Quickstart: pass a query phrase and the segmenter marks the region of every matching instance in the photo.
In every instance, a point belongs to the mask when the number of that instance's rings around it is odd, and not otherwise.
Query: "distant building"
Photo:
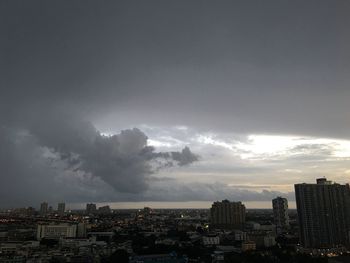
[[[249,221],[245,223],[245,229],[248,230],[260,230],[261,225],[258,223],[253,221]]]
[[[272,247],[276,245],[276,240],[274,236],[266,235],[264,238],[264,246],[265,248]]]
[[[111,231],[107,231],[105,232],[89,232],[87,233],[87,237],[94,238],[96,238],[96,240],[103,240],[107,242],[111,242],[113,239],[114,234],[115,236],[115,232]]]
[[[253,241],[246,241],[242,242],[242,250],[243,252],[247,251],[256,250],[256,243]]]
[[[77,225],[75,224],[69,224],[63,223],[61,224],[39,224],[37,227],[37,239],[40,240],[43,238],[53,239],[66,238],[75,238],[77,235]]]
[[[153,212],[153,210],[149,207],[145,207],[138,213],[144,216],[148,216],[152,214]]]
[[[188,262],[188,261],[187,257],[183,256],[179,256],[174,252],[173,252],[169,254],[165,254],[145,255],[141,255],[133,256],[131,257],[129,262],[132,263],[152,263],[156,262],[163,263],[183,263]]]
[[[89,203],[86,205],[86,214],[95,214],[97,212],[96,205],[97,204]]]
[[[48,212],[48,204],[47,202],[43,202],[42,204],[41,202],[40,211],[40,215],[42,216],[46,216]]]
[[[300,237],[302,245],[306,248],[331,248],[349,245],[350,215],[350,188],[348,184],[344,185],[333,183],[324,178],[318,179],[316,184],[295,184],[295,191],[298,217],[300,228]]]
[[[289,223],[288,206],[288,202],[286,198],[278,197],[274,199],[273,198],[272,203],[273,209],[274,223],[276,226],[277,235],[281,233],[289,228]]]
[[[36,212],[34,208],[32,207],[28,207],[26,210],[26,215],[29,216],[34,216]]]
[[[78,223],[77,228],[77,237],[80,238],[85,238],[87,233],[86,232],[86,224],[84,223]]]
[[[9,229],[7,233],[7,241],[25,241],[33,239],[35,235],[35,232],[30,227],[29,229],[25,228],[16,228],[14,229]]]
[[[270,244],[274,242],[275,238],[274,234],[272,232],[260,231],[252,231],[247,233],[247,240],[252,241],[254,241],[256,248],[263,248],[269,246],[269,245],[272,246],[275,244],[271,245]]]
[[[110,214],[111,212],[111,210],[109,206],[108,205],[106,206],[99,207],[98,212],[101,214]]]
[[[0,243],[0,255],[14,254],[19,251],[21,250],[21,248],[22,242],[4,242]],[[21,258],[19,262],[25,262],[24,259]],[[0,259],[1,262],[7,262],[4,260]],[[10,260],[9,262],[11,262]]]
[[[219,245],[220,243],[220,237],[216,235],[207,235],[202,237],[202,242],[204,246],[208,246]]]
[[[234,240],[237,241],[242,241],[247,240],[247,232],[244,232],[240,230],[236,230],[232,233],[234,233]]]
[[[210,220],[212,228],[231,229],[241,229],[245,222],[245,216],[246,210],[244,205],[240,202],[231,202],[227,200],[223,200],[222,202],[214,202],[210,210]]]
[[[57,211],[60,216],[63,216],[65,212],[65,203],[58,203],[58,207]]]

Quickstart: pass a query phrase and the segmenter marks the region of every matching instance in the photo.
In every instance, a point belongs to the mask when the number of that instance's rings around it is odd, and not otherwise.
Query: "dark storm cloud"
[[[112,188],[119,191],[134,192],[146,189],[157,158],[162,157],[181,166],[198,160],[187,147],[180,152],[158,153],[147,145],[146,135],[140,130],[130,129],[111,137],[103,136],[98,130],[122,130],[142,123],[167,125],[182,124],[206,130],[234,131],[238,133],[281,133],[348,138],[349,124],[348,120],[349,80],[349,47],[350,3],[343,1],[162,1],[13,1],[0,1],[0,105],[1,161],[2,197],[12,196],[15,188],[20,200],[40,194],[33,190],[36,185],[43,184],[48,193],[54,193],[61,181],[61,192],[68,196],[76,189],[63,186],[66,179],[80,191],[83,197],[92,194],[100,183],[100,189]],[[63,177],[62,170],[72,177]],[[121,179],[130,174],[130,180]]]
[[[192,163],[199,160],[199,156],[192,153],[189,147],[186,146],[181,152],[172,152],[158,153],[154,156],[160,157],[158,158],[163,158],[167,160],[172,160],[176,161],[179,166],[184,166]],[[171,161],[164,165],[168,166],[172,166],[172,162]]]
[[[187,165],[197,160],[196,156],[187,147],[181,152],[157,153],[153,147],[147,145],[147,137],[140,129],[124,130],[119,134],[111,136],[103,136],[89,123],[70,118],[60,119],[41,120],[41,126],[36,126],[34,121],[29,123],[34,125],[25,129],[2,127],[0,137],[1,150],[0,155],[1,179],[4,183],[0,187],[1,195],[5,201],[11,199],[11,203],[22,203],[28,198],[35,200],[49,198],[56,201],[64,199],[79,200],[80,194],[84,198],[96,198],[88,195],[91,190],[91,186],[98,189],[101,184],[100,180],[112,187],[115,191],[113,198],[118,200],[118,193],[129,193],[140,194],[148,189],[151,176],[155,170],[152,166],[152,161],[161,158],[165,155],[167,163],[177,163],[181,165]],[[76,189],[63,186],[74,182]],[[42,191],[36,191],[38,186]],[[81,178],[81,182],[75,180]],[[76,196],[72,198],[74,192]],[[46,117],[54,117],[50,115]]]
[[[0,113],[0,124],[2,136],[0,163],[2,168],[1,177],[3,182],[1,191],[3,200],[20,203],[29,198],[36,200],[47,198],[55,199],[86,199],[94,190],[93,183],[98,190],[99,179],[111,186],[117,192],[136,193],[144,191],[148,188],[149,178],[154,171],[152,161],[165,157],[167,164],[187,165],[198,159],[187,147],[181,152],[157,153],[153,147],[147,146],[147,136],[138,129],[125,130],[114,136],[104,136],[88,121],[99,111],[116,103],[122,103],[129,95],[128,87],[123,85],[123,72],[114,83],[105,83],[101,78],[110,64],[111,49],[126,47],[116,38],[118,29],[124,31],[123,19],[116,23],[110,23],[117,13],[121,14],[128,8],[121,4],[109,9],[108,5],[103,4],[99,6],[97,2],[75,3],[65,2],[61,4],[36,1],[31,3],[23,1],[1,2],[2,35],[0,68],[3,74],[1,80]],[[74,187],[63,187],[67,183],[74,183]],[[42,191],[35,191],[40,184]],[[118,194],[112,197],[118,199]]]
[[[191,125],[207,129],[234,130],[241,132],[258,132],[319,135],[330,137],[348,137],[349,125],[347,121],[349,91],[349,54],[347,50],[350,40],[348,29],[350,3],[343,1],[272,1],[266,2],[248,1],[189,1],[120,1],[116,2],[100,1],[63,1],[52,3],[41,1],[2,1],[1,6],[2,31],[4,40],[0,42],[2,53],[1,67],[5,77],[0,79],[7,99],[0,104],[21,106],[31,101],[55,103],[77,108],[104,128],[111,128],[111,120],[116,120],[113,128],[118,129],[120,124],[131,126],[136,123],[179,124]],[[101,115],[111,112],[111,117],[103,121]]]
[[[190,147],[186,147],[180,152],[171,152],[171,157],[176,161],[178,161],[179,165],[184,166],[182,165],[186,165],[192,163],[196,161],[198,161],[198,156],[194,155],[189,148]]]

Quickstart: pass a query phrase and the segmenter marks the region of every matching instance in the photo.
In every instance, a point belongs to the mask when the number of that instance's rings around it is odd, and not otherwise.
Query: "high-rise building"
[[[58,203],[58,207],[57,212],[60,216],[63,216],[65,212],[65,203]]]
[[[213,202],[210,212],[210,216],[211,226],[215,228],[228,229],[241,229],[245,222],[245,214],[246,210],[244,205],[240,202],[231,202],[227,200],[223,200],[222,202]]]
[[[40,211],[40,215],[42,216],[46,216],[48,212],[48,204],[47,202],[43,202],[42,204],[41,202]]]
[[[276,231],[278,235],[289,228],[289,223],[288,206],[288,202],[286,198],[278,197],[274,199],[273,198],[272,203],[273,209],[274,223],[276,226]]]
[[[300,228],[300,241],[305,248],[331,248],[349,245],[350,215],[350,188],[348,184],[344,185],[333,183],[323,178],[317,180],[317,184],[295,184],[295,191],[298,217]]]
[[[91,203],[87,203],[89,204],[86,204],[86,214],[95,214],[97,210],[96,208],[96,204]]]
[[[111,210],[109,206],[107,205],[108,206],[103,206],[98,208],[98,213],[103,214],[110,214],[111,212]]]

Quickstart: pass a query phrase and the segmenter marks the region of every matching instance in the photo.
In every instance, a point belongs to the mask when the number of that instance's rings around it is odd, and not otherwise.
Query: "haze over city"
[[[350,33],[350,2],[344,1],[112,1],[33,1],[0,1],[1,30],[0,57],[0,207],[38,206],[43,200],[52,203],[65,202],[73,208],[84,207],[87,202],[107,203],[116,208],[151,206],[155,208],[208,207],[213,201],[225,199],[242,201],[250,208],[271,208],[271,200],[277,196],[286,197],[294,208],[294,183],[312,183],[322,177],[343,184],[349,182],[350,130],[349,111],[350,85]]]

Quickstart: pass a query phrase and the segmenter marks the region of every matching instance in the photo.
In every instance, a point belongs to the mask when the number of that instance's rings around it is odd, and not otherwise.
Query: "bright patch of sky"
[[[190,147],[192,151],[200,156],[200,161],[184,167],[168,167],[153,175],[162,185],[164,180],[172,180],[179,183],[190,184],[198,184],[198,182],[209,185],[218,183],[235,191],[247,191],[259,193],[266,191],[277,191],[293,199],[294,184],[302,182],[314,182],[316,178],[325,176],[331,180],[341,183],[347,183],[350,172],[348,165],[350,157],[350,141],[337,139],[287,135],[250,134],[221,133],[210,131],[201,131],[191,127],[178,125],[170,127],[166,127],[143,125],[135,125],[143,130],[148,137],[148,144],[156,148],[156,151],[179,151],[185,146]],[[104,134],[111,135],[112,131]]]

